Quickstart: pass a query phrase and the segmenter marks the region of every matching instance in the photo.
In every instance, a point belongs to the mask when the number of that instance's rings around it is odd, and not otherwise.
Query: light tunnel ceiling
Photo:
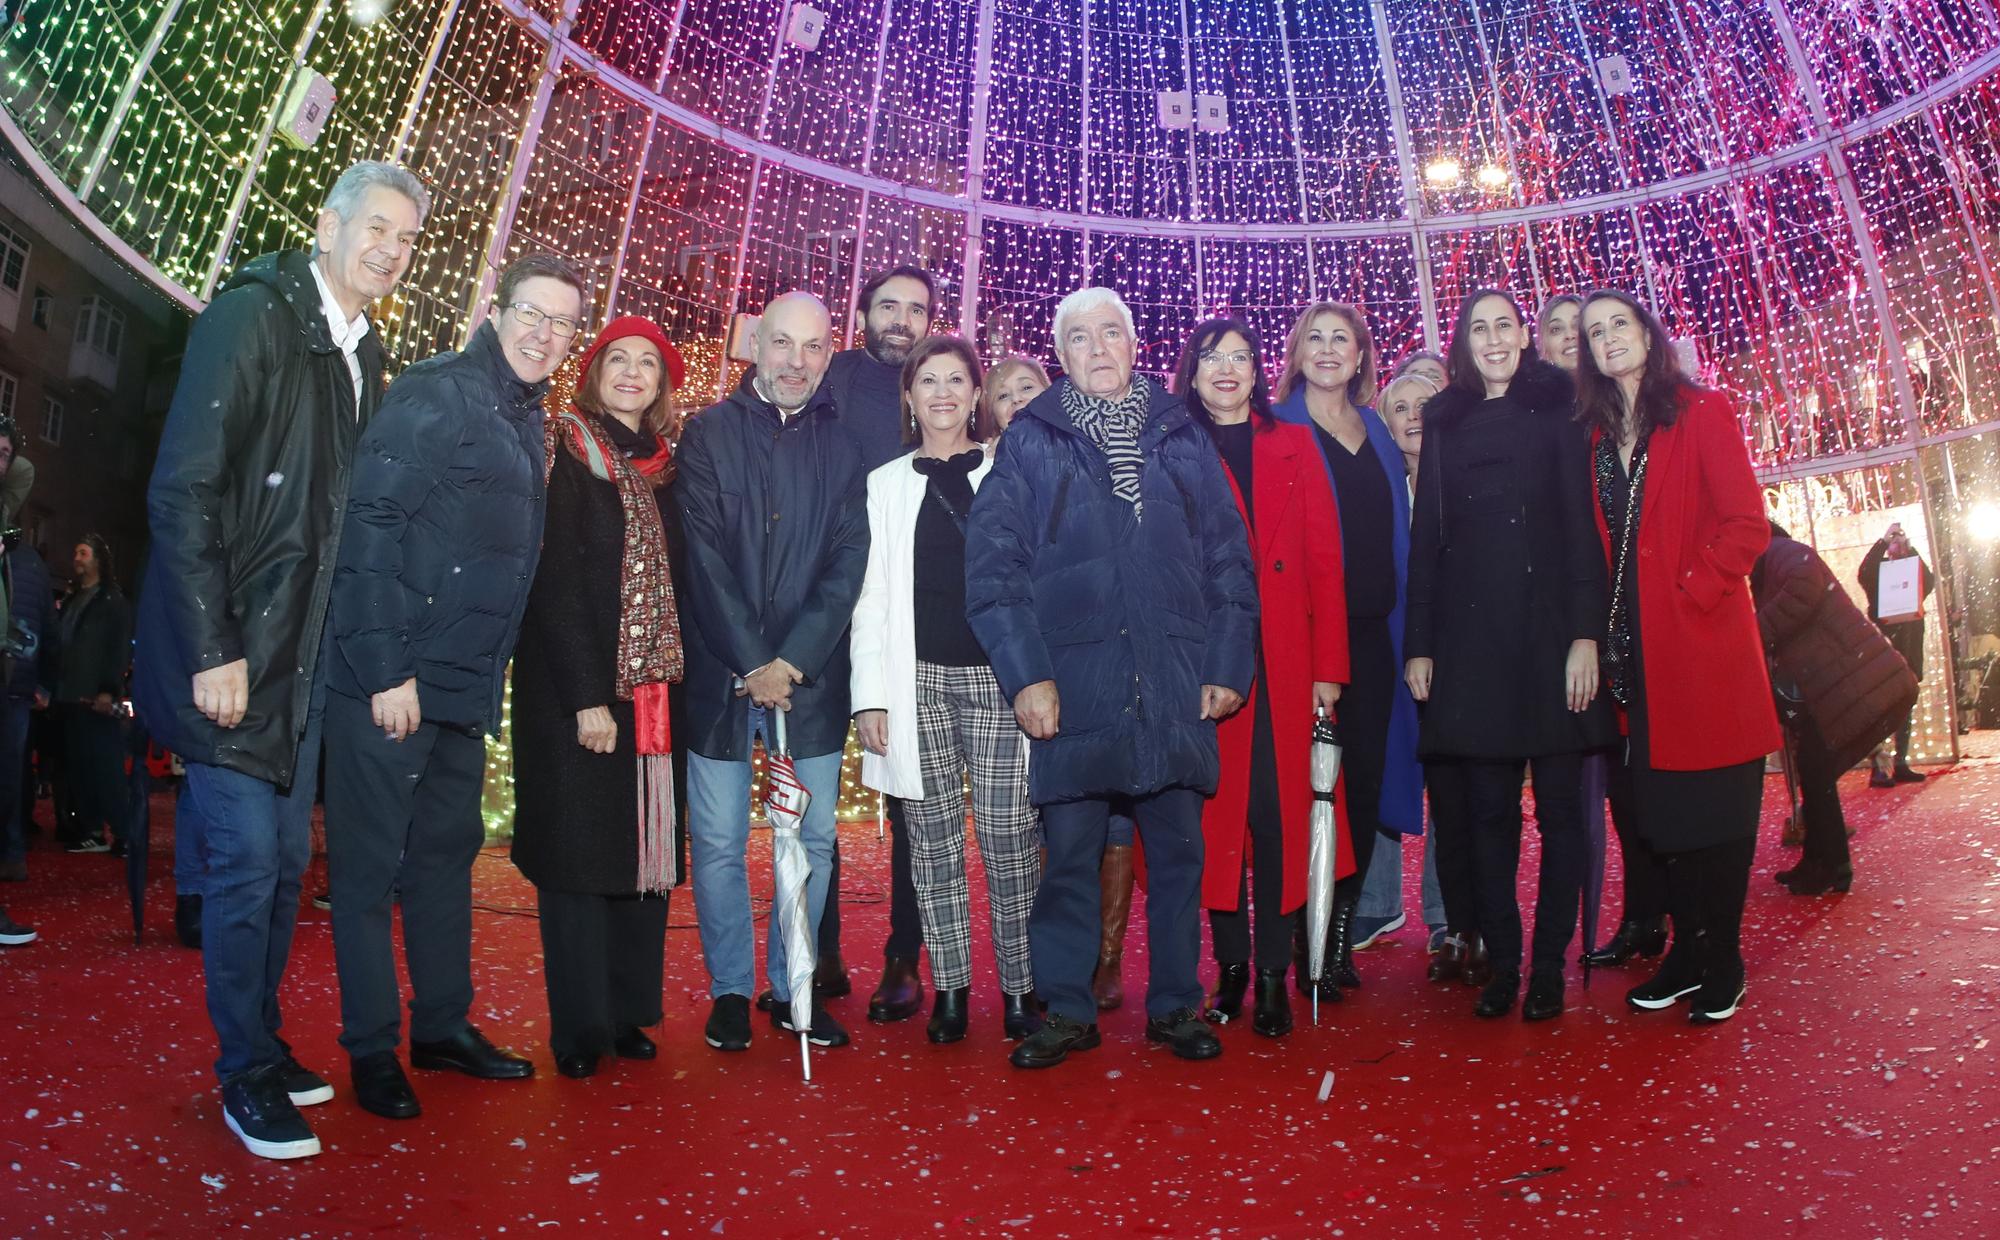
[[[1643,293],[1743,405],[1753,450],[1767,468],[1897,455],[1993,418],[2000,390],[1994,218],[2000,210],[2000,21],[1987,0],[820,0],[816,47],[804,5],[773,0],[26,0],[0,47],[0,102],[51,180],[70,192],[152,277],[198,301],[243,257],[300,241],[324,187],[353,158],[401,158],[438,193],[423,251],[386,325],[404,359],[456,343],[499,262],[531,247],[563,252],[592,274],[599,310],[653,314],[690,347],[700,384],[714,384],[729,318],[792,286],[822,292],[845,328],[860,275],[894,261],[919,261],[944,280],[942,315],[992,354],[1046,351],[1054,300],[1087,281],[1120,287],[1138,312],[1147,367],[1165,369],[1196,319],[1229,308],[1279,337],[1297,306],[1320,297],[1362,304],[1386,359],[1428,342],[1468,288],[1501,283],[1531,298],[1607,284]],[[295,59],[328,78],[340,96],[326,133],[303,151],[270,137]]]

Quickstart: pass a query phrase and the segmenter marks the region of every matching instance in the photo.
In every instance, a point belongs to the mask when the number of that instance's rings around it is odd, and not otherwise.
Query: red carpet
[[[701,1043],[707,991],[686,896],[676,894],[660,1060],[612,1064],[585,1083],[555,1077],[548,1055],[535,922],[501,911],[532,907],[532,892],[501,855],[479,863],[475,1021],[502,1043],[535,1051],[541,1076],[518,1085],[413,1073],[426,1114],[392,1125],[348,1102],[326,913],[304,910],[285,1005],[298,1056],[333,1080],[341,1096],[309,1113],[328,1151],[307,1163],[269,1164],[244,1153],[220,1122],[198,955],[172,944],[168,842],[157,852],[145,946],[132,947],[119,862],[33,850],[31,882],[0,888],[14,915],[42,930],[40,943],[0,954],[8,1012],[0,1018],[0,1233],[30,1235],[541,1234],[784,1236],[1436,1235],[1977,1236],[2000,1231],[2000,906],[2000,764],[1987,759],[1888,793],[1845,784],[1860,876],[1850,896],[1809,901],[1783,895],[1768,875],[1790,862],[1769,812],[1745,931],[1752,985],[1745,1012],[1719,1029],[1692,1030],[1683,1013],[1635,1016],[1620,1001],[1639,974],[1605,970],[1556,1023],[1476,1022],[1469,989],[1426,984],[1420,928],[1361,958],[1366,989],[1279,1044],[1228,1028],[1220,1061],[1188,1065],[1142,1043],[1143,947],[1136,931],[1126,962],[1132,1002],[1106,1019],[1106,1046],[1045,1073],[1007,1067],[987,958],[968,1042],[935,1049],[920,1024],[873,1028],[863,1018],[883,933],[885,852],[871,824],[846,828],[847,945],[858,994],[834,1006],[856,1036],[852,1049],[815,1053],[815,1082],[800,1083],[797,1046],[762,1025],[749,1054],[724,1057]]]

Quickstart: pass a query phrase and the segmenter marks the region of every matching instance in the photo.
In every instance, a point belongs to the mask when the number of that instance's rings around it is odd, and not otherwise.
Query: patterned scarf
[[[1084,395],[1072,382],[1063,382],[1061,396],[1064,408],[1082,433],[1105,454],[1111,473],[1114,494],[1134,506],[1135,519],[1142,517],[1141,482],[1143,455],[1138,444],[1151,398],[1150,384],[1145,376],[1133,375],[1127,397],[1117,402]]]
[[[675,815],[671,770],[667,685],[682,678],[684,660],[663,524],[649,478],[667,472],[673,455],[664,441],[650,456],[629,459],[609,442],[593,419],[572,409],[546,421],[547,456],[551,470],[558,443],[600,479],[616,486],[624,516],[625,534],[621,571],[619,631],[614,690],[617,697],[634,702],[640,820],[638,889],[642,892],[669,890],[678,880],[673,835]]]

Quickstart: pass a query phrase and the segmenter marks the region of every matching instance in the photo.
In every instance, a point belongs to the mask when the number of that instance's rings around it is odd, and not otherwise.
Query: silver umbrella
[[[766,817],[771,829],[774,882],[772,910],[784,947],[793,1028],[798,1031],[805,1079],[810,1082],[809,1032],[812,1025],[812,985],[815,969],[816,927],[809,923],[807,894],[810,866],[800,828],[811,798],[798,773],[786,739],[785,711],[776,708],[769,713],[775,719],[776,752],[767,754],[766,781]]]
[[[1333,902],[1338,843],[1335,807],[1335,790],[1339,776],[1342,751],[1337,724],[1321,709],[1317,709],[1311,744],[1310,776],[1314,797],[1309,816],[1309,842],[1306,915],[1309,976],[1313,983],[1313,1020],[1317,1025],[1319,982],[1323,974],[1329,916]]]

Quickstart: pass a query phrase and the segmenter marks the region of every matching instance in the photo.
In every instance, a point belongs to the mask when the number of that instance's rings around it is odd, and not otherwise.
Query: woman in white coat
[[[904,801],[914,881],[936,999],[926,1035],[933,1044],[956,1042],[966,1036],[971,977],[971,917],[966,870],[964,784],[971,777],[974,822],[985,873],[1007,1038],[1025,1038],[1039,1022],[1033,1011],[1028,922],[1040,876],[1038,817],[1028,799],[1025,740],[982,648],[965,621],[964,526],[976,489],[990,469],[980,395],[981,369],[973,349],[957,337],[932,336],[914,348],[903,368],[904,441],[916,449],[868,475],[869,562],[851,627],[852,701],[863,747],[863,784]]]

